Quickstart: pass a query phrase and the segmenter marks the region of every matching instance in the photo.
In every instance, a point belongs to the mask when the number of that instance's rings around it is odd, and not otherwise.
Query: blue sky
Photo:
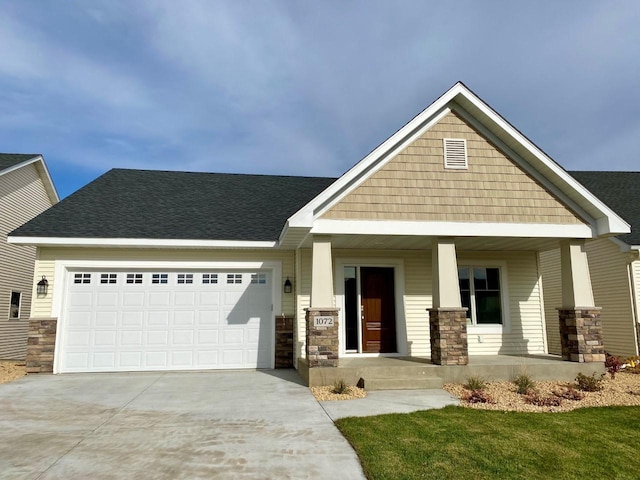
[[[0,3],[0,152],[43,153],[62,198],[113,167],[128,168],[323,176],[339,176],[460,79],[566,169],[639,170],[640,153],[640,1],[625,1],[384,1],[228,1],[6,0]]]

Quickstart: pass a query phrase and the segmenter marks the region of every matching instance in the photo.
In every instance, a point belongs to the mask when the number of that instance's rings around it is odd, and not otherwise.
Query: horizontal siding
[[[601,315],[603,334],[603,341],[605,349],[609,354],[628,356],[632,355],[636,352],[632,299],[630,290],[629,267],[630,259],[628,254],[620,251],[620,247],[607,239],[600,239],[586,244],[591,280],[595,302],[597,306],[602,308]]]
[[[471,217],[474,221],[573,224],[581,223],[576,215],[454,113],[450,113],[323,215],[323,218],[336,219],[422,220],[429,221],[468,221]],[[443,163],[443,138],[466,138],[469,168],[465,170],[445,169]]]
[[[56,288],[63,288],[63,285],[57,286],[55,275],[55,260],[75,260],[92,261],[109,260],[132,261],[164,261],[168,262],[197,261],[225,262],[230,261],[282,261],[282,278],[288,277],[295,284],[294,251],[233,250],[216,250],[134,249],[125,248],[121,249],[63,248],[42,248],[39,253],[39,257],[36,263],[36,276],[46,275],[49,282],[49,291],[53,292]],[[51,308],[52,294],[43,299],[35,298],[32,313],[32,317],[48,317],[52,315]],[[292,315],[295,311],[295,295],[282,293],[282,312],[273,312],[277,315],[281,314]]]
[[[632,276],[633,282],[632,286],[633,290],[635,304],[634,305],[635,309],[636,345],[636,354],[640,354],[640,260],[634,260],[631,266],[632,270]]]
[[[550,354],[562,355],[559,328],[558,312],[557,308],[562,306],[562,288],[560,262],[560,250],[556,249],[540,253],[540,268],[542,279],[546,325],[548,348]]]
[[[506,261],[509,289],[509,312],[510,332],[503,334],[481,334],[482,342],[478,341],[478,334],[469,336],[469,350],[471,355],[544,353],[544,334],[541,311],[541,295],[538,279],[537,260],[535,252],[475,253],[458,252],[459,262],[471,263],[475,261]],[[347,258],[370,259],[374,264],[376,259],[402,259],[404,267],[404,292],[403,303],[407,332],[408,350],[413,356],[430,357],[429,319],[427,309],[432,306],[431,251],[335,250],[333,252],[333,258]],[[304,318],[304,308],[308,307],[311,287],[311,249],[300,250],[301,266],[298,318]],[[297,331],[300,352],[304,350],[305,328],[304,322],[299,322]]]
[[[7,234],[36,216],[51,206],[50,199],[34,165],[28,165],[0,177],[0,348],[0,359],[24,359],[26,354],[26,345],[28,321],[31,312],[34,265],[36,251],[35,247],[7,244]],[[11,291],[21,291],[20,319],[8,319]]]

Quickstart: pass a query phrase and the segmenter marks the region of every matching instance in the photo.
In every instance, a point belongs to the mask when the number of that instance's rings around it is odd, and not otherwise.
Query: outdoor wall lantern
[[[287,277],[284,283],[284,293],[291,293],[292,291],[292,284],[288,277]]]
[[[48,288],[48,280],[47,282],[46,276],[42,276],[42,278],[37,284],[37,295],[41,295],[44,296],[47,294]]]

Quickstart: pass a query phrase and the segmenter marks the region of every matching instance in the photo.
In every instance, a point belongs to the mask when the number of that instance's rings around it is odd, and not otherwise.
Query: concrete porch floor
[[[444,383],[461,383],[471,376],[479,376],[489,381],[506,381],[522,373],[528,374],[535,380],[542,381],[546,380],[567,381],[573,380],[579,372],[587,374],[604,372],[604,364],[600,362],[596,363],[579,363],[563,361],[559,356],[541,354],[521,356],[497,355],[469,356],[469,365],[453,366],[443,366],[432,364],[429,358],[415,357],[341,357],[338,367],[309,368],[305,359],[298,359],[298,371],[303,380],[310,386],[329,385],[340,379],[350,384],[364,383],[364,388],[368,390],[411,389],[420,389],[441,388]]]

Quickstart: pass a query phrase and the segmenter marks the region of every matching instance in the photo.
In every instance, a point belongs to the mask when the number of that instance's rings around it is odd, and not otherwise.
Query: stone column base
[[[278,316],[275,319],[276,324],[275,331],[275,368],[293,368],[293,353],[294,349],[293,332],[294,319],[292,317]]]
[[[45,318],[41,319],[30,319],[29,324],[26,359],[26,373],[53,373],[53,368],[57,323],[57,318]]]
[[[321,309],[309,308],[304,311],[306,311],[306,345],[305,352],[309,368],[322,367],[337,367],[339,359],[338,318],[339,309],[335,308],[327,308]]]
[[[466,308],[455,309],[451,308],[436,308],[429,309],[430,327],[431,359],[432,363],[440,365],[468,365],[468,352]]]
[[[596,307],[578,307],[576,308],[558,308],[560,335],[562,350],[562,356],[563,360],[575,362],[605,362],[605,353],[602,338],[602,330],[600,316],[600,308]]]

